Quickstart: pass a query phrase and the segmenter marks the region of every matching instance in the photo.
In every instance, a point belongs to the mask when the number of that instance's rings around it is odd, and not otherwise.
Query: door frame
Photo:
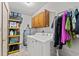
[[[2,2],[0,2],[1,4],[0,9],[1,7],[1,16],[0,14],[1,18],[1,25],[0,23],[1,27],[1,39],[0,37],[1,41],[0,43],[1,43],[0,47],[1,46],[0,54],[2,54],[0,56],[4,55],[3,54],[3,46],[2,48],[3,44],[2,46],[3,42],[2,44],[3,34],[3,18],[2,13],[3,15],[2,11],[3,13],[3,8],[2,4],[3,6]]]
[[[5,3],[6,2],[1,2],[2,4],[2,17],[1,15],[2,19],[2,23],[1,21],[2,25],[2,29],[1,30],[2,34],[1,32],[2,36],[1,34],[2,39],[1,46],[2,50],[1,48],[1,56],[5,56],[3,54],[3,47],[4,49],[3,44],[4,40],[3,39],[3,35],[4,37],[3,32],[3,24],[4,26],[3,21],[3,15],[4,17],[3,13],[4,12],[3,9],[4,6],[7,12],[7,15],[8,13],[8,9]],[[7,30],[8,28],[8,21],[7,23]],[[8,15],[7,16],[7,22],[8,20]],[[8,39],[8,33],[7,35],[7,39]],[[3,4],[4,4],[4,5],[3,6]],[[9,41],[7,41],[7,42],[8,42]],[[7,43],[7,45],[8,45],[8,44]],[[7,48],[8,48],[8,47],[7,46]],[[6,52],[5,51],[5,53],[6,53]],[[8,56],[8,53],[7,54]]]

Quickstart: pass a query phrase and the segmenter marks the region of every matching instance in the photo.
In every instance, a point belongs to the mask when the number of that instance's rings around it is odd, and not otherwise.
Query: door
[[[44,12],[41,12],[39,15],[39,23],[40,27],[44,27]]]
[[[8,48],[7,42],[8,44],[8,20],[9,16],[8,18],[9,14],[8,16],[8,11],[6,3],[3,3],[3,41],[2,39],[3,43],[3,56],[7,56],[8,49],[7,46]]]
[[[39,26],[39,22],[38,18],[39,20],[38,16],[39,15],[35,16],[35,28],[38,28]]]

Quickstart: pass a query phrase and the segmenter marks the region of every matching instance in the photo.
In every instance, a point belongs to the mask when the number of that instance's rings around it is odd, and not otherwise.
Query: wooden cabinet
[[[44,10],[44,11],[40,13],[32,18],[32,28],[37,28],[48,27],[49,25],[49,12],[46,10]]]
[[[45,23],[44,22],[44,12],[42,12],[38,15],[39,17],[39,24],[40,26],[38,27],[44,27]]]
[[[39,21],[40,27],[48,27],[49,25],[49,13],[46,9],[45,11],[40,13],[39,16]]]
[[[49,25],[49,11],[45,10],[45,17],[44,15],[45,19],[45,27],[48,27]]]
[[[39,15],[35,16],[32,18],[32,28],[38,28],[39,26],[39,22],[38,18],[39,20],[38,16]]]
[[[35,26],[34,24],[35,28],[37,28],[39,27],[39,20],[38,16],[39,15],[35,16]]]

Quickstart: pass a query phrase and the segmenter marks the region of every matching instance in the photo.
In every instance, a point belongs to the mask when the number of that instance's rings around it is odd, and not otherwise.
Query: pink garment
[[[67,11],[64,11],[64,13],[62,17],[62,30],[61,37],[61,41],[63,44],[68,40],[70,40],[70,34],[69,36],[68,31],[67,33],[65,29],[66,19]]]

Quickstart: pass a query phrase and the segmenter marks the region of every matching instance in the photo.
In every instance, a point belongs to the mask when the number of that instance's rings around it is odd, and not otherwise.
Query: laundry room
[[[79,2],[0,2],[0,56],[79,56],[79,38]]]

